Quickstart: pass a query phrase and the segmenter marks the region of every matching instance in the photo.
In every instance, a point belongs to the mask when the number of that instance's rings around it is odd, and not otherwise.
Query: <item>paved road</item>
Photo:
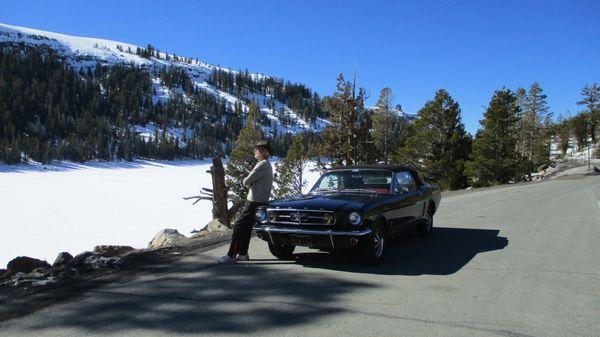
[[[437,228],[434,236],[424,239],[409,235],[395,241],[384,265],[368,267],[344,258],[306,251],[300,253],[295,263],[276,262],[269,254],[263,242],[254,239],[251,246],[252,261],[229,266],[218,266],[213,263],[215,257],[224,254],[226,247],[186,256],[166,270],[102,286],[64,303],[45,308],[28,316],[0,323],[0,336],[166,336],[196,334],[203,335],[316,336],[600,336],[600,177],[582,176],[529,185],[517,186],[452,196],[444,200],[435,219]]]

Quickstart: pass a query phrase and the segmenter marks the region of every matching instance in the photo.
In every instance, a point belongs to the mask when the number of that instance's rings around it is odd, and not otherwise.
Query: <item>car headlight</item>
[[[355,212],[353,212],[349,214],[348,219],[351,225],[358,225],[360,224],[362,219],[359,213]]]
[[[266,222],[267,218],[267,215],[266,210],[261,208],[256,210],[255,214],[257,221],[262,223]]]

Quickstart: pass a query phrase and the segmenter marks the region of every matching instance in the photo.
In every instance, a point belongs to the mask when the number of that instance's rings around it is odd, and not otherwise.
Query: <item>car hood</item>
[[[384,195],[356,193],[358,194],[342,193],[330,193],[326,194],[306,195],[287,199],[282,199],[271,201],[268,207],[279,208],[308,209],[319,209],[335,211],[343,210],[347,211],[356,210],[362,210],[364,206],[383,200]]]

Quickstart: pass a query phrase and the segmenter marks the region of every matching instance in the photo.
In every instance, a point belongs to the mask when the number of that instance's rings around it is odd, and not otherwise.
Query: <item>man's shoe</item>
[[[237,261],[249,261],[249,254],[244,255],[238,254],[237,257]]]
[[[235,258],[233,258],[227,255],[226,255],[217,259],[217,263],[220,264],[233,264],[237,262],[237,259]]]

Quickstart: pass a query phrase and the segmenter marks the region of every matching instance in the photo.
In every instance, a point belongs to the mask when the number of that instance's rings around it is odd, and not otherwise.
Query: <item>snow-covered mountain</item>
[[[0,23],[0,43],[9,44],[23,44],[29,46],[44,46],[52,48],[64,57],[64,61],[77,69],[93,68],[97,63],[108,66],[119,64],[129,64],[150,70],[162,67],[175,67],[186,71],[195,88],[211,94],[233,106],[237,103],[241,104],[243,110],[247,112],[248,102],[253,101],[257,103],[262,114],[270,121],[270,125],[262,125],[263,131],[268,134],[294,133],[308,131],[322,131],[329,121],[318,117],[314,123],[310,123],[305,120],[283,102],[275,100],[274,104],[268,102],[273,101],[273,97],[259,93],[250,93],[244,97],[240,98],[221,90],[209,84],[208,79],[211,73],[217,69],[235,74],[235,70],[211,65],[194,58],[184,57],[158,52],[156,56],[143,57],[136,55],[136,51],[143,48],[132,44],[104,39],[73,36],[34,29],[14,26]],[[183,95],[185,100],[185,92],[162,86],[160,78],[153,78],[153,99],[154,103],[171,99],[175,95]],[[268,78],[265,74],[254,73],[250,75],[253,80]],[[152,129],[153,125],[144,125],[137,128],[141,131]],[[287,120],[292,122],[282,123],[279,117],[284,113]],[[181,130],[174,130],[172,135],[177,135]]]
[[[398,106],[391,108],[391,112],[400,118],[405,120],[409,122],[413,121],[417,119],[418,115],[414,113],[403,111],[400,106]],[[376,106],[372,106],[374,107],[368,107],[367,110],[370,110],[374,112],[376,112],[380,109]]]

